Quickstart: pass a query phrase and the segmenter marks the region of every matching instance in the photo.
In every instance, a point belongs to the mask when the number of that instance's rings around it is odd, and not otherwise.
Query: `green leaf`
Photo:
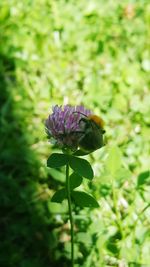
[[[117,147],[112,147],[109,152],[108,158],[106,163],[106,167],[109,172],[110,172],[111,176],[115,176],[116,172],[121,168],[121,152],[119,148]]]
[[[47,161],[47,166],[51,168],[56,168],[66,165],[68,162],[68,155],[59,153],[54,153],[51,155],[50,156]]]
[[[79,158],[72,156],[70,156],[69,159],[69,164],[72,169],[81,176],[85,177],[86,178],[91,180],[93,177],[94,176],[92,168],[90,164],[87,160]]]
[[[73,191],[72,190],[71,195],[73,198],[76,204],[81,207],[88,207],[95,208],[99,207],[99,205],[95,198],[92,198],[94,197],[82,191]]]
[[[141,173],[138,177],[138,182],[137,180],[138,187],[146,183],[148,179],[149,181],[150,179],[150,171],[148,171]]]
[[[56,169],[52,168],[50,168],[48,173],[50,173],[50,174],[54,180],[61,182],[59,183],[64,183],[65,181],[65,177],[64,173],[63,173],[60,171]]]
[[[73,172],[70,176],[70,189],[72,190],[77,187],[81,185],[80,184],[82,183],[83,178],[79,175],[77,173]]]
[[[79,156],[84,156],[89,154],[93,152],[88,152],[78,149],[80,150],[78,150],[72,155]]]
[[[76,238],[79,243],[83,243],[86,248],[90,248],[92,245],[92,238],[91,233],[87,232],[79,232],[76,234]]]
[[[122,167],[116,171],[116,173],[115,177],[120,180],[123,181],[128,180],[131,176],[132,175],[129,169]]]
[[[150,267],[146,264],[143,264],[135,262],[129,262],[129,267]]]
[[[63,200],[67,198],[67,193],[65,188],[61,189],[57,191],[56,191],[51,200],[52,202],[61,203],[62,203]]]

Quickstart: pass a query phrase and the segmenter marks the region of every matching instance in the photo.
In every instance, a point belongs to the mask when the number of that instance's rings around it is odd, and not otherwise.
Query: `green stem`
[[[69,164],[67,164],[66,167],[66,184],[67,196],[68,200],[69,214],[70,223],[71,231],[71,267],[75,266],[74,265],[74,236],[73,221],[72,211],[71,202],[70,186],[69,168]]]
[[[117,206],[117,196],[115,188],[114,179],[112,181],[112,193],[113,201],[114,209],[116,216],[116,223],[121,234],[123,240],[124,238],[124,232],[122,228],[122,222],[120,217],[120,213]]]

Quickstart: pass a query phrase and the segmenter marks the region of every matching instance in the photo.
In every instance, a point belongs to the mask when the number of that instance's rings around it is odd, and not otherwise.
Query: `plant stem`
[[[67,164],[66,167],[66,183],[67,197],[68,201],[69,213],[70,224],[71,230],[70,229],[71,233],[71,267],[75,266],[74,265],[74,236],[73,221],[72,211],[71,202],[70,186],[69,168],[69,164]]]

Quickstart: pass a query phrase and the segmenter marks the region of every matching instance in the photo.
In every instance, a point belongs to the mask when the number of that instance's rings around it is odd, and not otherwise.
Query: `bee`
[[[104,146],[103,136],[105,132],[104,127],[104,122],[100,117],[96,115],[92,115],[86,116],[86,115],[81,113],[84,117],[79,120],[79,124],[81,124],[81,129],[82,127],[83,131],[81,131],[81,134],[79,138],[79,146],[82,151],[91,152],[96,150]],[[79,111],[78,113],[80,113]]]

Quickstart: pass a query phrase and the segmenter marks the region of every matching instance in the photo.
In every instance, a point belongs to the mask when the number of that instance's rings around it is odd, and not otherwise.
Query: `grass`
[[[65,201],[61,206],[50,202],[50,198],[59,185],[64,183],[63,170],[52,171],[46,168],[46,158],[56,149],[48,144],[44,130],[44,122],[50,111],[52,105],[69,103],[73,105],[81,103],[103,117],[106,127],[106,147],[94,153],[89,159],[93,166],[95,174],[95,182],[84,184],[99,201],[101,208],[94,210],[75,210],[76,236],[75,254],[77,266],[118,266],[124,262],[128,266],[148,266],[150,261],[149,248],[149,187],[150,109],[149,72],[150,68],[149,53],[149,24],[150,18],[149,14],[150,8],[149,1],[121,1],[66,1],[15,1],[2,1],[0,19],[1,44],[0,49],[0,141],[0,176],[1,190],[0,199],[2,215],[0,220],[1,228],[1,253],[0,264],[5,267],[22,267],[69,266],[69,234],[66,213],[67,207]]]

